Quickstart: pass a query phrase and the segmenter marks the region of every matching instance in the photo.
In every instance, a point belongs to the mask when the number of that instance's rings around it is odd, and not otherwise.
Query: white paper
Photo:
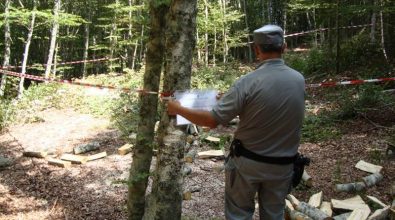
[[[175,99],[180,102],[180,104],[184,107],[185,107],[197,110],[203,110],[210,111],[216,103],[217,101],[216,97],[218,93],[216,90],[188,90],[184,91],[176,91],[174,94]],[[181,125],[190,124],[192,123],[180,115],[177,115],[177,125]]]

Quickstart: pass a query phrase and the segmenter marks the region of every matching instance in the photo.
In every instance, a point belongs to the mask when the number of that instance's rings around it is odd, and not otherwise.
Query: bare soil
[[[0,135],[0,155],[13,159],[14,162],[12,166],[0,171],[0,220],[27,219],[126,219],[126,208],[127,186],[123,184],[117,184],[117,180],[127,179],[131,159],[131,155],[119,156],[116,149],[124,144],[118,131],[110,127],[110,121],[78,113],[68,109],[62,110],[51,109],[40,113],[45,122],[13,126],[6,132]],[[358,181],[370,174],[357,170],[354,166],[360,159],[383,166],[384,180],[360,194],[364,196],[369,195],[375,196],[388,205],[393,201],[389,190],[394,181],[395,161],[392,157],[385,156],[387,145],[384,140],[387,128],[382,128],[363,119],[340,125],[344,131],[344,135],[338,139],[316,144],[304,144],[300,147],[302,153],[312,158],[312,164],[306,169],[313,178],[314,184],[312,188],[301,186],[294,190],[293,194],[301,200],[306,201],[314,193],[323,191],[325,201],[332,199],[342,199],[352,197],[354,193],[339,193],[334,191],[334,184],[339,183],[346,183]],[[224,173],[216,169],[224,163],[222,159],[212,159],[202,160],[198,159],[193,164],[189,164],[192,168],[192,174],[185,179],[185,189],[201,189],[192,194],[192,199],[183,202],[183,215],[188,218],[205,219],[224,219],[223,209]],[[45,159],[22,157],[23,151],[29,149],[45,149],[55,154],[70,152],[74,146],[88,143],[97,140],[101,145],[100,150],[89,154],[105,151],[109,154],[106,158],[90,162],[83,165],[74,165],[67,169],[48,165]],[[230,132],[231,129],[217,130],[222,133]]]

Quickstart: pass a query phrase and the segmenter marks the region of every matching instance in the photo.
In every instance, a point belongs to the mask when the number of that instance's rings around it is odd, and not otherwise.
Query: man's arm
[[[191,109],[181,106],[179,102],[175,101],[168,101],[167,104],[168,115],[180,115],[193,123],[198,125],[200,126],[204,126],[208,127],[213,128],[217,127],[218,123],[209,111]]]

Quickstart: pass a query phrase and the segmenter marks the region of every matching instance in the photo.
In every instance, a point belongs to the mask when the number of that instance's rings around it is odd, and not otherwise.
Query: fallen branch
[[[379,173],[375,173],[368,176],[364,177],[363,176],[363,180],[367,187],[369,187],[375,185],[380,181],[383,179],[383,175]]]

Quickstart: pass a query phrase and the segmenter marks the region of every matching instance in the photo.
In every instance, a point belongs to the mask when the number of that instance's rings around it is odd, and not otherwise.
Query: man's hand
[[[174,116],[178,114],[179,112],[179,108],[180,110],[181,106],[180,102],[176,101],[169,100],[171,101],[167,101],[167,109],[168,115]]]

